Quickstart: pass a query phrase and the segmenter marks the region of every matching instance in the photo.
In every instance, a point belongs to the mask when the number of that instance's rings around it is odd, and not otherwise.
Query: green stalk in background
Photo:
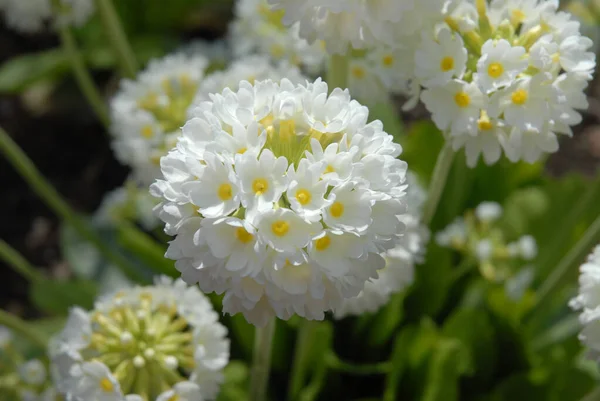
[[[330,58],[328,67],[327,76],[327,81],[330,91],[336,88],[346,89],[349,70],[349,61],[347,55],[343,55],[333,54]]]
[[[452,148],[450,143],[447,141],[438,156],[429,187],[427,200],[423,208],[423,213],[422,222],[426,225],[430,225],[436,213],[440,199],[444,190],[453,161],[455,153]]]
[[[65,25],[58,28],[63,48],[68,57],[73,73],[82,92],[97,116],[107,130],[110,125],[110,121],[108,111],[105,103],[102,97],[98,91],[77,47],[75,39],[69,26]]]
[[[0,325],[7,327],[37,346],[45,350],[47,346],[47,341],[36,329],[31,326],[26,322],[16,316],[9,313],[5,311],[0,309]]]
[[[0,130],[0,150],[15,169],[25,180],[39,197],[64,221],[69,224],[84,238],[98,248],[105,258],[117,266],[131,279],[142,282],[145,281],[143,276],[134,268],[124,256],[114,250],[104,242],[88,222],[71,209],[67,202],[63,200],[59,193],[48,183],[27,156],[1,127]]]
[[[118,15],[111,0],[96,0],[96,5],[106,32],[117,56],[117,60],[120,66],[123,75],[130,78],[134,78],[138,70],[138,64],[133,52]]]
[[[272,317],[265,327],[255,327],[255,333],[254,348],[251,375],[250,390],[249,401],[265,401],[266,399],[271,363],[272,346],[276,322]]]
[[[28,280],[33,281],[39,280],[43,278],[41,274],[19,253],[4,241],[0,239],[0,260],[2,260],[15,271]]]

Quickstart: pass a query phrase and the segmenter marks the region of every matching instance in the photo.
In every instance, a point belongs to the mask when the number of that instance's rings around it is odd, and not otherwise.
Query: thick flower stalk
[[[29,0],[25,1],[19,0],[2,0],[0,3],[0,9],[5,15],[6,24],[13,29],[26,33],[33,33],[42,31],[48,21],[53,20],[56,24],[63,25],[83,26],[95,11],[94,0]]]
[[[237,58],[254,54],[264,55],[275,61],[280,61],[284,60],[294,65],[302,67],[312,74],[317,74],[321,72],[324,66],[326,55],[325,49],[322,42],[318,41],[310,44],[304,39],[299,37],[299,22],[288,28],[282,22],[284,12],[280,10],[272,10],[266,0],[240,0],[235,3],[235,20],[230,24],[229,40],[234,54]]]
[[[218,322],[218,314],[213,310],[209,301],[197,288],[189,287],[180,280],[174,282],[166,277],[160,277],[154,286],[132,288],[100,298],[92,311],[87,312],[80,308],[72,308],[65,329],[52,342],[51,349],[52,367],[57,389],[70,400],[77,401],[99,400],[108,401],[199,401],[216,398],[223,376],[222,371],[229,359],[229,342],[226,336],[228,330]]]
[[[360,49],[386,42],[390,42],[395,25],[401,22],[406,11],[412,10],[418,1],[412,0],[345,0],[341,1],[331,0],[267,0],[275,9],[284,11],[283,23],[289,26],[299,23],[299,35],[312,43],[318,40],[324,40],[327,50],[331,53],[345,54],[351,48]]]
[[[13,344],[13,333],[6,327],[0,325],[0,393],[4,399],[30,401],[55,401],[57,397],[56,391],[51,384],[47,364],[38,359],[27,359]]]
[[[597,360],[600,356],[600,337],[598,333],[600,326],[600,304],[598,295],[600,291],[600,245],[594,249],[585,262],[580,266],[579,287],[579,292],[578,296],[571,300],[570,305],[574,310],[580,311],[579,320],[583,328],[579,336],[580,340],[588,349],[591,358]]]
[[[489,280],[502,282],[513,276],[523,265],[537,257],[537,243],[531,235],[525,235],[511,242],[507,241],[506,236],[499,223],[503,213],[502,207],[494,202],[483,202],[473,211],[467,212],[464,217],[458,217],[444,229],[436,234],[435,239],[439,246],[451,248],[463,254],[467,261],[477,264],[482,275]]]
[[[421,223],[422,208],[427,195],[425,190],[419,183],[417,177],[409,172],[407,176],[408,187],[406,200],[407,206],[407,214],[400,216],[406,230],[401,242],[394,248],[387,251],[383,254],[385,261],[385,267],[378,272],[379,277],[366,283],[362,292],[356,297],[344,300],[342,306],[334,311],[334,316],[339,319],[349,315],[360,315],[366,312],[374,313],[390,301],[391,296],[404,290],[413,282],[415,265],[424,261],[425,248],[430,236],[428,228]]]
[[[377,277],[377,271],[385,266],[384,252],[395,247],[401,240],[404,206],[406,163],[397,159],[402,150],[383,129],[379,121],[368,122],[368,109],[351,99],[347,90],[335,89],[330,95],[328,85],[320,80],[302,85],[295,85],[285,79],[279,84],[273,81],[241,82],[238,92],[226,89],[198,107],[193,118],[186,123],[176,148],[160,161],[164,178],[151,186],[151,192],[163,201],[155,210],[166,224],[165,233],[176,236],[170,245],[166,256],[175,260],[184,280],[189,283],[198,283],[203,291],[225,293],[223,309],[227,314],[242,313],[250,323],[263,326],[274,316],[287,319],[296,314],[309,319],[323,319],[325,311],[339,308],[344,298],[357,296],[368,280]]]
[[[571,19],[571,14],[558,11],[558,1],[530,1],[478,0],[473,3],[459,2],[447,8],[444,23],[426,31],[414,45],[414,77],[423,88],[420,98],[431,113],[436,126],[444,132],[455,150],[465,147],[468,165],[474,166],[482,153],[486,164],[496,163],[503,152],[513,163],[520,160],[532,163],[538,160],[543,154],[556,152],[559,148],[558,135],[572,136],[571,127],[582,121],[578,110],[588,107],[584,91],[595,67],[595,55],[589,51],[593,42],[580,34],[578,22]]]

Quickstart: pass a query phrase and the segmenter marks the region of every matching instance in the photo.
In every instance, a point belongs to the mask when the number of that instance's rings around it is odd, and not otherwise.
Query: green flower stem
[[[580,401],[600,401],[600,387],[597,388],[593,390],[581,399]]]
[[[316,322],[302,319],[296,341],[294,356],[288,390],[288,401],[298,400],[297,399],[304,385],[306,377],[306,374],[310,368],[309,364],[310,362],[311,351],[312,345],[315,339],[316,331],[315,332]]]
[[[271,362],[272,345],[275,328],[275,319],[272,317],[265,327],[256,327],[255,334],[253,358],[250,388],[249,401],[265,401],[266,399]]]
[[[422,220],[425,225],[430,225],[434,217],[442,194],[445,187],[455,154],[449,142],[447,141],[438,156],[428,191],[428,197],[423,209],[423,216]]]
[[[18,334],[22,336],[32,343],[41,348],[45,349],[47,346],[47,340],[34,328],[20,318],[5,311],[0,309],[0,324],[12,330]]]
[[[21,175],[39,197],[62,219],[69,224],[84,238],[98,248],[105,258],[117,266],[130,278],[137,281],[144,281],[144,277],[120,254],[116,252],[103,242],[99,236],[94,230],[83,218],[73,211],[67,203],[59,194],[44,178],[27,156],[1,127],[0,130],[0,150],[6,158]]]
[[[585,233],[568,253],[560,261],[554,270],[541,285],[537,293],[535,306],[543,305],[547,298],[563,284],[566,275],[578,266],[591,251],[594,246],[600,242],[600,215],[589,227]]]
[[[326,360],[328,367],[332,370],[348,373],[348,374],[359,375],[387,374],[391,371],[392,365],[390,362],[384,362],[372,364],[353,364],[340,360],[338,356],[331,352],[327,354]]]
[[[117,56],[117,60],[120,65],[123,75],[133,79],[136,75],[138,70],[138,64],[124,30],[118,15],[111,0],[96,0],[96,4],[106,32]]]
[[[12,267],[14,271],[15,271],[30,281],[34,281],[42,279],[42,275],[19,253],[14,249],[7,243],[0,239],[0,259],[4,261],[8,265]]]
[[[340,88],[343,89],[347,88],[347,82],[349,70],[349,61],[347,55],[343,55],[333,54],[330,59],[328,68],[327,77],[327,81],[330,91],[336,88]]]
[[[98,91],[77,47],[75,39],[69,27],[67,25],[60,27],[59,32],[63,48],[68,58],[75,78],[82,92],[98,118],[106,129],[110,126],[110,121],[108,111],[105,103],[102,97]]]

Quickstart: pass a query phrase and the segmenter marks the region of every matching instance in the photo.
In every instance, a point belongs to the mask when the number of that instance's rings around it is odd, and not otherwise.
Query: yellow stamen
[[[452,70],[454,67],[454,58],[450,56],[447,56],[443,58],[440,63],[440,69],[444,72],[446,72]]]
[[[289,231],[290,226],[288,222],[281,220],[277,220],[279,221],[274,222],[271,227],[274,234],[280,237],[282,237],[286,235]]]
[[[254,236],[248,232],[245,228],[241,227],[238,227],[235,234],[236,238],[241,242],[245,244],[249,242],[253,239]]]
[[[512,102],[517,105],[522,105],[526,103],[528,99],[528,93],[524,88],[523,90],[522,88],[517,90],[512,93],[511,98]]]
[[[467,93],[463,92],[458,92],[455,96],[454,98],[455,102],[459,107],[464,108],[469,106],[471,101],[470,102],[470,97]]]
[[[219,199],[223,200],[224,201],[230,200],[232,197],[232,188],[230,184],[226,183],[224,183],[219,186],[217,194],[218,194]]]
[[[108,393],[114,391],[114,386],[110,379],[106,377],[105,377],[100,380],[100,386],[103,391]]]
[[[263,178],[258,178],[253,181],[252,188],[256,195],[261,195],[267,191],[269,186],[267,181]]]
[[[491,63],[488,67],[488,75],[493,78],[496,79],[500,77],[504,72],[503,64],[496,62],[493,63]]]
[[[330,209],[330,212],[333,217],[338,218],[342,216],[344,212],[344,205],[340,202],[334,202]]]
[[[321,238],[320,238],[315,241],[315,247],[318,251],[322,251],[327,249],[330,245],[331,244],[331,240],[329,236],[325,236]]]
[[[295,196],[298,202],[303,206],[309,203],[310,203],[312,197],[310,192],[305,189],[301,189],[297,191]]]

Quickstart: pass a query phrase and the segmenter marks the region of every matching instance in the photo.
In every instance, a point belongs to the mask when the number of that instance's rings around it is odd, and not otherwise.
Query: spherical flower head
[[[34,33],[40,31],[44,28],[46,22],[52,15],[52,6],[50,0],[32,0],[28,1],[16,0],[3,0],[0,4],[0,10],[3,11],[6,23],[10,27],[21,32],[28,33]]]
[[[273,315],[285,320],[296,314],[309,319],[323,319],[325,312],[339,307],[343,299],[356,296],[385,263],[383,254],[400,243],[404,210],[406,164],[397,159],[402,150],[383,129],[380,121],[368,122],[368,109],[351,99],[348,90],[334,89],[330,95],[328,85],[320,80],[298,86],[284,78],[280,83],[271,81],[241,82],[237,91],[229,89],[210,96],[211,101],[202,103],[194,112],[195,117],[187,122],[177,145],[161,162],[164,178],[151,186],[151,192],[163,201],[155,210],[165,224],[165,232],[175,236],[165,256],[175,260],[185,282],[199,284],[204,292],[224,293],[223,311],[230,314],[241,313],[253,324],[264,325]]]
[[[135,179],[145,187],[160,175],[159,160],[175,143],[180,129],[186,121],[188,110],[196,96],[200,84],[204,76],[204,71],[209,61],[202,55],[190,55],[179,53],[151,62],[145,70],[141,72],[135,80],[123,80],[119,91],[111,101],[111,130],[114,139],[112,145],[118,160],[132,168]]]
[[[306,39],[311,43],[318,39],[324,41],[329,52],[345,54],[350,47],[361,48],[389,41],[394,24],[400,21],[405,11],[410,10],[414,7],[414,0],[353,0],[335,1],[297,0],[267,0],[277,10],[284,10],[283,23],[290,25],[300,23],[300,36]]]
[[[58,8],[55,13],[56,15],[56,22],[60,25],[66,25],[83,26],[93,14],[95,10],[94,0],[58,0]]]
[[[476,217],[480,220],[486,222],[493,222],[499,219],[502,215],[503,211],[501,205],[495,202],[482,202],[476,207],[475,212]]]
[[[351,315],[360,315],[367,312],[373,313],[389,302],[391,296],[404,290],[413,283],[415,264],[423,262],[426,245],[429,239],[429,229],[420,222],[422,207],[427,196],[425,189],[420,185],[415,175],[409,172],[407,176],[408,189],[406,198],[407,204],[407,213],[399,216],[405,227],[405,232],[400,244],[384,253],[385,265],[378,273],[378,278],[370,280],[366,283],[362,292],[356,297],[345,299],[341,306],[334,311],[335,318],[339,319]]]
[[[229,342],[226,337],[227,329],[218,322],[218,316],[207,299],[197,288],[188,287],[183,281],[160,277],[154,286],[132,288],[105,296],[97,301],[94,310],[87,312],[80,308],[73,308],[64,329],[52,342],[50,351],[53,373],[58,390],[70,400],[76,401],[93,400],[153,400],[157,401],[177,399],[190,400],[215,399],[223,378],[222,371],[229,359]]]
[[[230,26],[229,39],[235,56],[239,58],[253,54],[261,54],[275,61],[286,61],[293,65],[305,68],[309,72],[316,74],[320,73],[324,65],[326,54],[323,42],[317,41],[311,44],[299,36],[299,24],[297,23],[288,28],[281,22],[285,11],[271,9],[266,0],[241,0],[235,3],[235,13],[236,17]]]
[[[600,244],[593,249],[585,262],[580,266],[579,287],[579,294],[570,301],[570,306],[575,310],[581,311],[579,319],[583,329],[579,336],[579,338],[596,360],[600,354],[600,255]]]
[[[487,1],[451,3],[444,8],[445,17],[423,30],[421,38],[415,41],[414,76],[423,88],[421,99],[432,115],[432,119],[456,150],[465,148],[468,166],[474,167],[482,154],[486,164],[495,164],[503,153],[513,162],[521,160],[534,164],[543,154],[556,152],[559,147],[558,134],[571,135],[571,127],[581,121],[579,110],[587,108],[584,91],[595,67],[595,55],[591,50],[593,42],[579,33],[579,22],[571,20],[571,15],[558,10],[558,2],[550,1],[493,0]]]

